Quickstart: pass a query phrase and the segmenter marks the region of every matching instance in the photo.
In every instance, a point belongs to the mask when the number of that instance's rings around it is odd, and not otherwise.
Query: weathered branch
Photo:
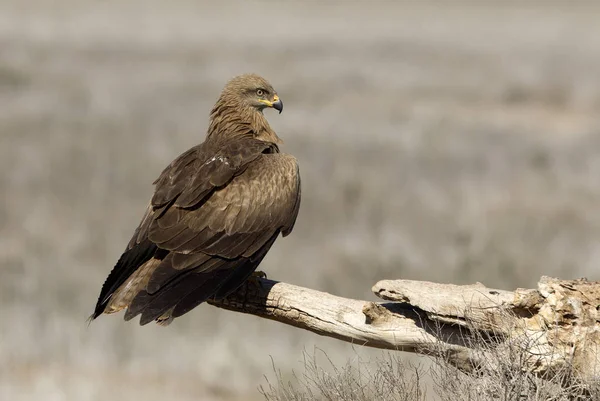
[[[212,301],[212,305],[239,312],[248,313],[308,330],[318,334],[365,346],[413,352],[443,357],[465,371],[494,368],[490,352],[505,352],[514,353],[515,349],[527,355],[521,368],[544,375],[566,367],[574,369],[577,377],[586,380],[600,380],[600,283],[584,280],[566,281],[543,277],[535,290],[518,289],[514,292],[490,289],[481,284],[461,286],[408,280],[387,280],[378,282],[373,288],[374,293],[387,302],[373,302],[342,298],[327,293],[264,279],[253,280],[222,301]]]

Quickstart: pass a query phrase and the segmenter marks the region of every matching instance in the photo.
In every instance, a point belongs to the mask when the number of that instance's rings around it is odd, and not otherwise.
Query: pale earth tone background
[[[389,2],[336,4],[300,1],[249,3],[134,1],[43,1],[2,0],[0,11],[0,400],[95,400],[116,399],[243,400],[261,399],[256,387],[271,373],[271,356],[284,373],[301,367],[302,350],[319,346],[340,363],[357,355],[351,346],[252,317],[201,306],[166,329],[122,322],[122,315],[105,317],[85,327],[102,283],[131,236],[152,191],[151,183],[170,160],[203,139],[209,111],[225,81],[235,74],[254,71],[270,79],[286,104],[282,116],[267,112],[271,122],[301,166],[304,199],[293,235],[278,241],[261,266],[272,278],[349,297],[373,299],[369,288],[377,279],[406,278],[461,283],[480,282],[505,289],[534,286],[540,275],[600,278],[600,8],[590,5],[477,6],[459,3],[443,8]],[[367,358],[379,352],[360,351]]]

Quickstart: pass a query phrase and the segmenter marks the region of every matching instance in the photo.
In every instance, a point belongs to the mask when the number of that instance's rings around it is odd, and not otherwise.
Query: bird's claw
[[[267,274],[263,271],[254,271],[247,281],[247,284],[260,287],[260,288],[264,288],[262,284],[261,279],[265,279],[267,278]]]
[[[252,273],[252,277],[256,279],[260,278],[265,279],[267,278],[267,276],[266,272],[262,271],[255,271]]]

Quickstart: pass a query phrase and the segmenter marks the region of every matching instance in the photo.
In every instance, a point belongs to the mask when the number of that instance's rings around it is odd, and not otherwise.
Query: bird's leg
[[[247,300],[248,294],[252,286],[258,287],[263,290],[263,286],[261,280],[262,279],[267,277],[266,273],[262,271],[254,271],[246,280],[243,286],[244,288],[244,297],[243,304],[245,307]]]

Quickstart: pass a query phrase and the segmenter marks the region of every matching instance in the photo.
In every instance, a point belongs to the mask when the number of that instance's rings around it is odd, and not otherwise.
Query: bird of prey
[[[251,276],[279,235],[287,236],[293,229],[300,203],[300,179],[297,161],[293,156],[281,153],[278,145],[282,143],[263,115],[264,108],[274,108],[281,113],[283,104],[273,87],[263,78],[253,73],[234,77],[227,83],[211,112],[209,125],[205,141],[182,154],[166,167],[155,182],[155,192],[140,223],[125,250],[103,285],[91,321],[103,313],[112,313],[126,309],[125,321],[141,314],[140,325],[153,321],[165,325],[208,299],[222,299],[239,287]]]

